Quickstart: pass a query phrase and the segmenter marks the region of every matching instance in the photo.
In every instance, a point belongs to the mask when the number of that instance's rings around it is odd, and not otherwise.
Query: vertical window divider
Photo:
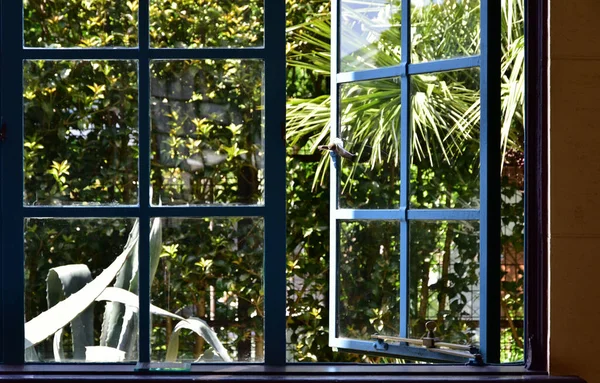
[[[3,178],[3,172],[2,165],[3,161],[2,154],[2,146],[5,132],[2,130],[4,125],[3,100],[3,96],[4,92],[2,71],[0,71],[0,289],[4,291],[3,280],[4,280],[2,263],[3,263],[2,251],[3,235],[3,213],[3,207],[1,201],[3,193],[3,185],[5,185]],[[3,26],[3,6],[0,2],[0,65],[2,69],[4,63],[2,59],[4,55],[2,40],[2,36],[4,35]],[[0,334],[2,334],[4,313],[2,306],[0,302]],[[4,347],[0,347],[0,365],[4,360]],[[0,291],[0,298],[2,293]]]
[[[286,31],[285,27],[286,15],[286,4],[284,0],[264,0],[264,52],[264,88],[265,122],[265,204],[264,223],[265,227],[263,271],[264,305],[265,314],[264,324],[265,364],[272,366],[283,366],[286,362],[286,193],[285,111],[286,105]]]
[[[151,131],[150,112],[150,68],[149,51],[150,47],[149,36],[149,0],[140,0],[138,11],[138,102],[139,162],[139,240],[138,244],[139,286],[138,290],[139,300],[139,356],[139,362],[144,363],[150,362],[150,251],[149,247],[150,235],[150,138]]]
[[[340,12],[341,5],[339,4],[340,0],[331,0],[331,49],[330,74],[331,78],[330,87],[330,139],[332,140],[338,136],[339,125],[337,125],[339,109],[338,101],[339,97],[339,92],[337,78],[339,70]],[[329,277],[330,288],[329,301],[329,345],[334,344],[338,334],[337,320],[339,288],[337,280],[338,270],[339,228],[337,217],[333,214],[330,214],[330,239],[329,243],[330,249],[330,255],[329,260],[330,264]],[[332,161],[330,161],[330,212],[336,211],[338,208],[339,184],[338,177],[339,163],[335,154],[330,154]]]
[[[402,0],[401,31],[401,118],[400,124],[401,128],[401,135],[400,178],[401,182],[400,199],[400,210],[406,213],[409,205],[410,155],[410,78],[408,74],[408,65],[410,62],[410,0]],[[410,284],[409,277],[409,224],[407,218],[407,214],[402,214],[400,222],[400,337],[408,338],[409,306],[409,288]]]
[[[501,43],[499,37],[501,30],[501,9],[500,0],[482,0],[480,9],[481,21],[481,98],[480,151],[481,155],[480,176],[480,210],[480,278],[481,282],[480,299],[480,348],[486,363],[499,363],[500,359],[500,257],[501,253],[500,232],[500,202],[500,128],[501,108],[500,85]]]
[[[22,63],[23,57],[23,1],[3,1],[2,6],[2,35],[3,39],[2,72],[12,74],[4,77],[2,85],[4,120],[7,126],[6,137],[2,143],[1,159],[3,186],[7,180],[22,180],[10,187],[2,187],[1,194],[3,239],[11,237],[10,241],[3,240],[1,244],[2,280],[1,316],[3,320],[1,332],[3,364],[22,364],[24,360],[24,341],[25,337],[24,320],[24,274],[16,271],[24,269],[23,194],[23,118],[23,75]]]

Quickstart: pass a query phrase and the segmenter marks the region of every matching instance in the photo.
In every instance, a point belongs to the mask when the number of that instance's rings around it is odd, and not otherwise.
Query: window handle
[[[6,140],[7,134],[7,124],[4,122],[3,121],[0,130],[0,142],[4,142]]]

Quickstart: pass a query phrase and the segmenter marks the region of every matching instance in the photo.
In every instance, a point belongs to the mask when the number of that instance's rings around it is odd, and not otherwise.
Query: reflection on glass
[[[24,141],[25,204],[34,205],[133,204],[137,202],[137,157],[138,153],[137,70],[135,63],[130,61],[25,61],[24,66]]]
[[[113,265],[113,270],[107,286],[120,295],[133,295],[137,299],[137,253],[138,225],[131,219],[29,219],[25,220],[25,322],[26,339],[41,338],[25,350],[25,360],[31,362],[113,362],[137,360],[138,334],[138,323],[137,308],[114,302],[114,297],[82,295],[77,298],[80,302],[89,299],[89,306],[79,312],[66,311],[55,305],[80,291],[87,284],[97,279],[101,273],[110,272],[109,266]],[[48,316],[36,319],[41,314],[68,319],[67,324],[55,333],[47,325],[52,322]]]
[[[230,361],[241,362],[262,362],[264,357],[264,295],[262,282],[264,226],[261,218],[208,218],[190,219],[162,218],[162,252],[156,273],[152,281],[151,303],[176,315],[152,315],[151,359],[155,361],[164,361],[168,353],[176,355],[177,361],[216,362]],[[178,348],[174,348],[174,340],[178,336]]]
[[[479,53],[480,45],[480,0],[411,0],[411,62],[423,62],[455,57],[475,55]]]
[[[179,48],[185,47],[194,48],[217,47],[255,47],[263,45],[264,33],[264,0],[247,0],[242,2],[230,0],[202,0],[198,1],[182,0],[150,0],[150,32],[151,46],[156,47]]]
[[[132,47],[137,45],[138,25],[138,1],[105,1],[83,0],[55,0],[51,1],[29,0],[23,0],[24,10],[24,38],[25,46],[35,47]]]
[[[399,206],[400,181],[399,177],[400,107],[400,87],[398,78],[366,81],[340,85],[340,136],[346,149],[355,156],[351,159],[340,159],[340,185],[339,208],[393,208]]]
[[[412,156],[410,190],[410,206],[416,208],[475,208],[479,206],[479,174],[480,170],[479,137],[480,110],[479,69],[464,70],[424,75],[413,76],[411,84],[412,98],[412,130],[411,134],[412,144]]]
[[[479,342],[479,223],[475,221],[413,221],[409,223],[410,243],[409,266],[410,282],[409,335],[414,338],[421,338],[425,333],[425,323],[433,319],[437,324],[436,334],[442,341],[461,344],[469,344]]]
[[[262,204],[264,159],[263,147],[262,86],[263,64],[258,60],[206,60],[202,61],[153,61],[151,69],[152,169],[153,204]]]
[[[339,337],[358,339],[371,339],[372,334],[399,336],[400,308],[399,296],[400,286],[399,263],[399,246],[400,224],[396,221],[341,221],[340,226],[340,245],[338,255],[339,292],[337,329]]]
[[[400,63],[401,42],[400,31],[400,25],[401,11],[400,0],[342,0],[340,10],[340,64],[342,72],[346,72],[392,66]]]

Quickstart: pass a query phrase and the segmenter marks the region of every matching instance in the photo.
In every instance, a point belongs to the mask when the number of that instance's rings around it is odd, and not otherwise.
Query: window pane
[[[412,62],[422,62],[455,57],[474,55],[478,54],[480,49],[480,0],[411,0],[411,47],[412,51],[411,58]]]
[[[254,204],[263,203],[263,178],[264,170],[262,86],[263,62],[258,60],[205,60],[201,61],[153,61],[152,66],[151,100],[152,126],[152,170],[153,204]]]
[[[340,136],[346,149],[355,156],[350,159],[341,158],[340,171],[340,187],[339,208],[393,208],[399,206],[400,183],[399,156],[400,130],[400,86],[398,78],[380,80],[366,81],[340,85]]]
[[[401,7],[400,0],[342,0],[340,10],[340,64],[342,72],[346,72],[392,66],[400,64],[401,40]]]
[[[370,339],[374,333],[399,336],[400,310],[399,293],[400,289],[399,260],[399,247],[400,225],[398,221],[340,221],[340,241],[338,257],[338,318],[338,337],[357,339]]]
[[[525,166],[524,139],[525,135],[524,112],[524,88],[525,78],[524,51],[524,15],[525,9],[524,0],[509,0],[504,10],[503,20],[507,27],[502,37],[502,42],[504,58],[502,68],[502,114],[503,158],[501,193],[501,213],[502,217],[501,238],[502,249],[501,264],[501,362],[524,361],[524,282],[525,256],[524,251],[525,193]]]
[[[85,0],[56,0],[52,1],[36,0],[23,0],[24,8],[24,36],[25,46],[38,47],[132,47],[137,45],[138,23],[138,1],[107,1]]]
[[[476,343],[479,339],[479,224],[475,221],[454,222],[450,221],[413,221],[409,223],[410,243],[409,265],[410,271],[410,302],[409,333],[412,338],[421,338],[425,333],[425,323],[431,320],[437,323],[436,336],[446,342],[465,344]]]
[[[150,0],[150,30],[151,46],[158,47],[180,48],[185,47],[193,48],[214,47],[255,47],[263,45],[264,35],[264,12],[263,8],[264,0],[248,0],[244,1],[222,0]]]
[[[164,361],[170,346],[178,361],[217,362],[227,361],[246,362],[262,362],[264,357],[264,329],[263,250],[264,227],[262,218],[210,218],[188,219],[162,218],[162,236],[163,244],[161,258],[152,281],[152,304],[173,313],[178,317],[152,315],[152,360]],[[211,334],[226,351],[230,361],[209,345],[212,341],[209,336],[199,337],[195,332],[205,328],[204,335]],[[173,338],[179,335],[179,350],[173,349]],[[186,329],[179,332],[181,325]]]
[[[137,65],[131,61],[25,61],[24,66],[24,125],[25,141],[24,156],[25,190],[24,201],[26,205],[134,204],[138,201],[137,194],[138,119],[137,104]]]
[[[83,306],[78,310],[68,310],[56,305],[79,291],[88,283],[98,283],[100,274],[109,272],[112,264],[116,278],[109,278],[108,286],[120,296],[134,295],[137,300],[137,226],[133,219],[95,219],[25,219],[25,319],[27,323],[25,327],[26,338],[30,340],[36,338],[42,341],[25,350],[26,361],[33,362],[112,362],[137,360],[138,330],[137,309],[118,303],[102,294],[94,300],[96,294],[83,294],[76,298]],[[53,324],[65,321],[64,327],[57,331]],[[41,313],[45,316],[36,319]]]
[[[411,78],[412,103],[412,156],[410,194],[410,206],[416,208],[475,208],[479,206],[480,157],[479,152],[480,97],[479,86],[479,68],[415,76]]]

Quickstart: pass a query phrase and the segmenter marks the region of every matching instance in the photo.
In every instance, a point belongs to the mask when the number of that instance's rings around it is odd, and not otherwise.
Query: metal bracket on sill
[[[482,366],[485,364],[478,348],[471,345],[463,345],[438,341],[440,338],[436,338],[434,332],[438,325],[433,321],[426,322],[427,333],[421,339],[407,338],[375,334],[370,337],[377,340],[374,344],[374,348],[379,351],[383,351],[387,350],[389,346],[387,342],[388,341],[423,347],[429,351],[461,358],[467,359],[467,365],[476,366]]]

